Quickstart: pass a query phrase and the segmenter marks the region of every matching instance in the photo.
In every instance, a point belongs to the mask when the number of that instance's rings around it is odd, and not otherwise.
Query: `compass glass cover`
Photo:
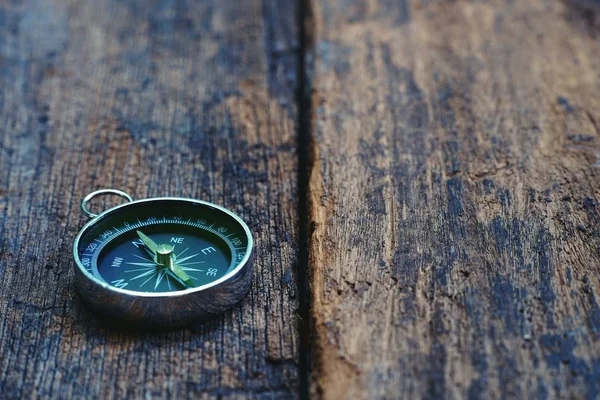
[[[227,212],[208,204],[184,199],[157,199],[131,203],[104,214],[82,232],[76,247],[76,256],[79,266],[98,280],[117,288],[139,292],[173,292],[203,286],[221,278],[244,262],[251,249],[250,233],[240,219]],[[167,249],[171,267],[158,256],[152,245]],[[177,274],[173,272],[174,266],[189,277],[188,284]],[[150,238],[151,246],[144,242],[144,237]]]

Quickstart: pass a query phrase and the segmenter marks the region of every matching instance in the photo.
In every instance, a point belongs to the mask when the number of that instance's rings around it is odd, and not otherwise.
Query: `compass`
[[[81,203],[82,212],[91,219],[78,234],[74,243],[76,285],[80,296],[90,307],[104,316],[140,324],[175,327],[217,315],[236,304],[248,291],[252,276],[251,256],[253,245],[252,236],[246,224],[234,213],[220,206],[200,200],[172,197],[151,198],[134,201],[127,193],[113,189],[103,189],[88,194]],[[127,203],[111,208],[97,215],[89,211],[88,204],[92,199],[105,195],[114,195],[127,199]]]

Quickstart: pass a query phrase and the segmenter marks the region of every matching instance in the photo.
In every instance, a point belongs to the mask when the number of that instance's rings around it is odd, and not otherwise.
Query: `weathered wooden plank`
[[[124,398],[289,397],[298,391],[297,291],[294,264],[296,256],[296,198],[295,111],[294,98],[297,52],[294,7],[287,3],[243,1],[56,1],[27,0],[0,2],[0,316],[0,398]],[[251,292],[242,304],[217,320],[184,330],[166,333],[132,333],[110,330],[98,322],[81,304],[74,292],[71,242],[84,221],[77,206],[84,194],[101,187],[120,188],[137,198],[171,195],[204,199],[232,208],[246,219],[256,235],[255,276]]]
[[[314,163],[311,173],[311,289],[314,324],[313,391],[325,398],[500,398],[597,398],[600,392],[600,239],[598,202],[600,194],[600,48],[597,3],[543,1],[313,1],[316,26],[313,111],[314,137]]]

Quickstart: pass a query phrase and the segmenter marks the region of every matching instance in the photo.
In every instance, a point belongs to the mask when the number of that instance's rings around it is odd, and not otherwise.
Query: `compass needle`
[[[190,287],[194,287],[195,286],[192,281],[189,275],[178,265],[173,263],[170,267],[170,270],[180,278],[183,282]]]
[[[237,303],[247,291],[252,279],[252,266],[249,259],[253,248],[252,236],[246,224],[232,212],[217,205],[197,200],[172,197],[163,197],[133,201],[127,194],[113,189],[104,189],[88,194],[80,205],[84,214],[92,219],[79,233],[73,246],[76,265],[76,285],[84,301],[104,313],[126,321],[134,320],[148,324],[173,327],[211,316],[223,311]],[[116,206],[96,215],[89,211],[90,200],[102,195],[118,195],[129,202]],[[207,296],[217,296],[222,299],[215,305],[206,303]]]
[[[154,241],[137,229],[136,232],[139,237],[147,248],[154,254],[156,254],[158,246]]]

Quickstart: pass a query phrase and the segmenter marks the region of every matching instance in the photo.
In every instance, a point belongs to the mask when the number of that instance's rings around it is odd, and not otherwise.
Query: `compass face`
[[[90,223],[81,233],[75,251],[79,267],[94,278],[115,288],[138,292],[161,293],[179,291],[204,286],[222,278],[246,260],[251,250],[252,242],[248,228],[238,217],[226,210],[208,203],[184,199],[159,198],[134,202],[111,210]]]

